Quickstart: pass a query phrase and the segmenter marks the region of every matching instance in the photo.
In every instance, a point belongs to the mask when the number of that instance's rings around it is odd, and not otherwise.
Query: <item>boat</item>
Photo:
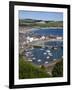
[[[40,50],[44,50],[42,47]]]
[[[44,52],[43,54],[45,55],[48,54]]]
[[[57,50],[57,47],[54,47],[54,50]]]
[[[48,61],[46,61],[45,64],[48,64]]]
[[[41,59],[38,59],[38,62],[41,62]]]
[[[31,59],[35,60],[37,58],[34,57]]]
[[[45,58],[49,59],[51,57],[48,56]]]
[[[52,59],[55,61],[57,59]]]
[[[33,48],[32,46],[31,50],[35,49]]]
[[[50,50],[46,50],[46,52],[50,53]]]
[[[53,56],[52,53],[48,53],[49,56]]]

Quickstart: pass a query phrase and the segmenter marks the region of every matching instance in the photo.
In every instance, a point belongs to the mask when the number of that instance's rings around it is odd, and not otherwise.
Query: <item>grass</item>
[[[46,71],[41,68],[35,66],[31,63],[27,61],[25,57],[20,56],[19,59],[19,79],[23,79],[34,78],[46,78],[50,77],[50,75],[46,73]]]
[[[47,67],[43,66],[43,65],[40,67],[37,66],[28,61],[27,60],[24,56],[20,56],[19,59],[19,79],[25,79],[38,78],[43,78],[56,77],[62,77],[63,75],[63,59],[62,59],[54,64],[52,67],[52,65]],[[48,72],[49,72],[49,73],[48,74]]]
[[[45,21],[45,23],[38,23],[36,19],[35,21],[33,20],[19,20],[19,25],[22,26],[28,26],[37,28],[37,27],[41,28],[39,27],[63,27],[63,22],[61,21]]]

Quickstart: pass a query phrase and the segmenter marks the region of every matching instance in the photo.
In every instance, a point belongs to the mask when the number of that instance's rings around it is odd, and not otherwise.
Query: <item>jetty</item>
[[[38,40],[36,41],[31,42],[30,41],[29,46],[34,47],[35,47],[39,48],[37,47],[42,48],[59,48],[59,47],[63,48],[63,45],[46,45],[45,42],[52,41],[50,42],[55,41],[63,42],[62,41],[64,40]]]

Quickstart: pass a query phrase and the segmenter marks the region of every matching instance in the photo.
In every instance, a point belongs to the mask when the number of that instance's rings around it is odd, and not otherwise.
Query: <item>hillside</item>
[[[20,55],[19,62],[19,79],[33,78],[41,78],[50,77],[50,75],[45,72],[43,68],[43,70],[40,68],[35,66],[26,60],[26,58],[25,58],[21,56]]]
[[[60,61],[57,62],[55,65],[52,66],[52,65],[47,67],[43,66],[43,65],[41,67],[39,67],[26,60],[26,58],[22,56],[19,57],[19,79],[28,79],[29,78],[30,79],[30,78],[49,78],[49,77],[62,77],[63,76],[63,59],[60,60]],[[51,74],[48,74],[47,72],[50,72]],[[52,69],[52,72],[50,72],[51,70]],[[53,68],[53,69],[52,68]]]
[[[48,21],[40,20],[28,19],[20,19],[19,21],[19,25],[22,26],[37,27],[63,27],[63,21]]]

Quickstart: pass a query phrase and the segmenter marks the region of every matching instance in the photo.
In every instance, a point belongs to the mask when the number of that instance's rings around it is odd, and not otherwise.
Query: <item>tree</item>
[[[63,75],[63,60],[62,60],[57,63],[55,65],[52,71],[52,76],[55,77],[62,77]]]
[[[45,71],[46,69],[44,65],[41,65],[41,69]]]

